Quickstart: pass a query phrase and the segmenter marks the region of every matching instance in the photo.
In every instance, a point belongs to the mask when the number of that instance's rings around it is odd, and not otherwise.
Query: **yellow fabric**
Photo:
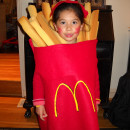
[[[74,88],[74,93],[72,90],[67,84],[62,83],[58,86],[55,94],[54,105],[55,116],[57,117],[58,116],[57,113],[57,108],[56,104],[57,100],[57,95],[59,90],[61,86],[63,86],[67,88],[68,88],[72,95],[74,99],[76,107],[76,110],[79,111],[78,103],[76,97],[76,89],[79,83],[83,83],[84,85],[87,89],[88,93],[89,93],[92,104],[94,112],[96,112],[93,100],[91,93],[88,87],[84,81],[80,80],[76,83],[76,84]]]

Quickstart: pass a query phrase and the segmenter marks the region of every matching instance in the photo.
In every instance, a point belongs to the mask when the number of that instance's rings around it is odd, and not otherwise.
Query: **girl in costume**
[[[39,117],[39,122],[41,129],[46,130],[99,130],[97,114],[98,108],[98,104],[100,103],[99,96],[100,95],[99,88],[99,83],[97,67],[96,49],[96,45],[97,41],[96,40],[88,42],[77,43],[77,38],[79,34],[83,27],[84,22],[84,18],[87,17],[88,12],[84,8],[83,6],[76,1],[67,1],[63,1],[59,2],[53,7],[51,15],[52,15],[52,20],[54,24],[55,29],[63,39],[67,41],[70,44],[62,45],[57,45],[44,48],[44,49],[41,53],[44,53],[42,59],[48,59],[43,62],[44,66],[38,64],[37,55],[38,54],[34,54],[36,65],[33,82],[33,103],[36,108],[36,112]],[[46,52],[50,52],[48,56],[47,56]],[[44,69],[39,70],[40,66]],[[42,72],[45,74],[38,75]],[[39,48],[38,53],[40,53],[40,49]],[[51,51],[53,53],[51,56]],[[48,70],[46,69],[48,66]]]

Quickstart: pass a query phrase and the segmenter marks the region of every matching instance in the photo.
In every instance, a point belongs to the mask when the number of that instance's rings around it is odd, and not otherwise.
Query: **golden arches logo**
[[[83,83],[87,90],[89,94],[92,104],[94,112],[96,111],[95,108],[92,96],[90,91],[88,87],[84,81],[81,80],[77,82],[74,88],[74,93],[72,90],[67,84],[61,83],[57,88],[55,95],[54,104],[54,108],[55,116],[57,117],[58,116],[57,111],[57,105],[56,107],[57,99],[57,95],[60,88],[62,86],[66,87],[68,90],[69,88],[69,90],[71,93],[74,99],[75,104],[77,112],[78,111],[79,111],[78,103],[76,97],[76,89],[79,83]]]

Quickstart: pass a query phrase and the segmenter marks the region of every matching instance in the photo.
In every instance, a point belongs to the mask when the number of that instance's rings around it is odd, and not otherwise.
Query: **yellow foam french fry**
[[[27,8],[31,18],[32,16],[35,17],[37,16],[37,11],[35,6],[33,5],[29,5]]]
[[[54,43],[53,41],[47,33],[47,31],[43,30],[40,25],[37,21],[37,20],[34,16],[31,20],[30,18],[30,23],[39,35],[42,39],[43,41],[44,39],[44,41],[48,46],[53,45],[55,45],[55,41]],[[44,26],[45,26],[45,25],[44,24]]]
[[[33,45],[34,47],[38,47],[38,45],[32,40]]]
[[[28,17],[22,16],[19,20],[18,18],[18,22],[19,22],[23,29],[28,35],[35,43],[35,45],[36,43],[38,47],[43,47],[47,45],[45,43],[38,34],[34,29],[29,22],[30,21],[26,18]]]
[[[77,42],[81,42],[86,40],[86,39],[84,31],[80,31],[80,32],[77,38]]]
[[[90,28],[91,30],[90,25],[85,24],[84,27],[85,25],[84,30],[86,31],[85,34],[85,38],[86,40],[90,40]]]
[[[90,40],[96,39],[97,37],[96,38],[97,34],[97,29],[99,25],[98,21],[99,15],[99,10],[94,10],[91,15],[90,22]]]
[[[39,22],[40,21],[45,22],[45,24],[46,26],[46,24],[49,25],[47,20],[46,19],[43,13],[42,12],[43,11],[38,12],[36,19],[37,17],[37,19],[40,25],[41,22]],[[42,24],[43,26],[44,24],[44,23]]]
[[[89,27],[90,23],[91,13],[91,4],[92,3],[88,2],[86,3],[85,4],[85,10],[89,11],[88,12],[88,15],[86,19],[85,17],[85,23],[86,23],[85,25],[86,35],[86,40],[90,40],[90,34],[89,30],[90,32],[90,27]],[[89,24],[88,25],[87,25],[86,24]]]
[[[99,26],[99,20],[97,23],[97,28],[95,34],[95,40],[97,38]]]
[[[52,18],[50,18],[51,10],[50,4],[47,2],[43,2],[42,5],[42,11],[44,15],[48,22],[50,22],[48,21]]]
[[[88,12],[87,18],[85,18],[86,23],[89,24],[90,23],[91,11],[91,4],[92,3],[89,2],[85,3],[85,4],[84,8],[85,6],[85,10],[89,11]]]

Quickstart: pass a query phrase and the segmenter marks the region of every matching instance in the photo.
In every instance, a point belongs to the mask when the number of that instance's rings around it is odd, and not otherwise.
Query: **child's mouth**
[[[68,38],[70,38],[74,35],[72,34],[67,34],[65,36]]]

